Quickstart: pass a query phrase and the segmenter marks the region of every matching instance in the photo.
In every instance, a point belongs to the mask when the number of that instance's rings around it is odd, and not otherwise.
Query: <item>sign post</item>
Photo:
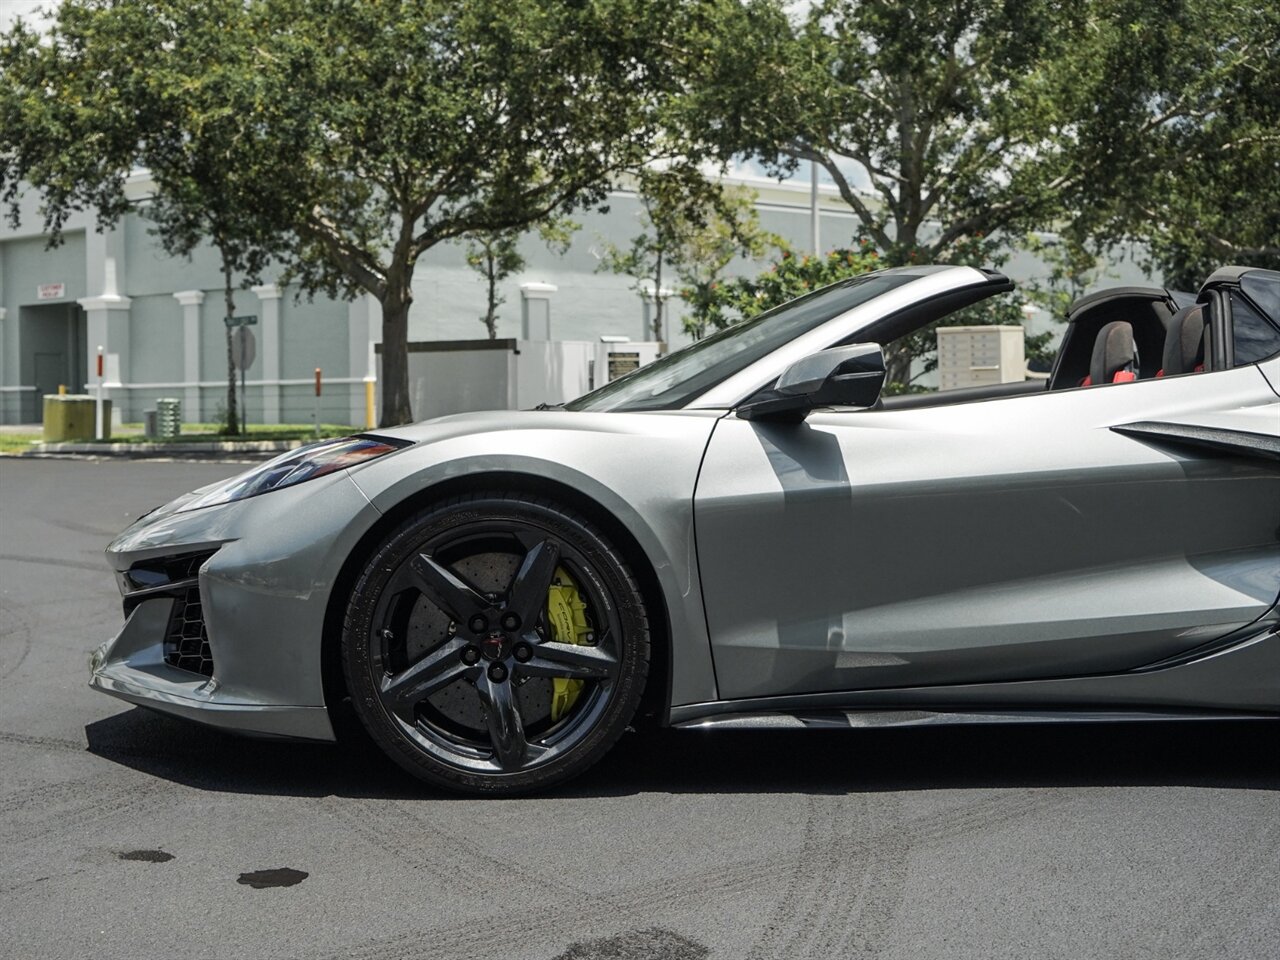
[[[315,370],[315,403],[313,416],[315,436],[318,438],[320,434],[319,414],[320,410],[320,399],[322,391],[322,369],[318,366]]]
[[[248,325],[241,325],[234,328],[232,347],[233,361],[240,374],[241,416],[242,433],[247,434],[247,399],[246,376],[248,367],[251,366],[256,356],[256,338]]]
[[[95,414],[95,437],[99,440],[104,439],[104,419],[103,396],[104,372],[104,348],[100,344],[97,348],[96,369],[97,380],[96,389]]]
[[[225,326],[232,332],[232,355],[233,364],[240,373],[240,417],[241,433],[247,435],[246,397],[246,369],[251,365],[256,354],[256,342],[251,331],[246,328],[258,324],[258,318],[254,315],[224,317]]]

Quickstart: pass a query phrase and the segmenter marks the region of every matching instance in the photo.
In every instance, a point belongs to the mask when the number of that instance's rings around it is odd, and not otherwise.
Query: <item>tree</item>
[[[227,318],[234,314],[234,276],[240,273],[242,287],[258,281],[279,238],[270,218],[271,202],[257,190],[251,102],[267,95],[254,68],[255,52],[246,39],[243,5],[233,0],[207,0],[199,9],[179,0],[122,1],[113,6],[94,2],[66,2],[44,41],[19,23],[0,46],[0,130],[0,189],[15,224],[20,187],[24,180],[43,192],[45,226],[55,244],[70,210],[87,207],[97,210],[99,229],[113,225],[131,208],[148,218],[165,251],[188,258],[201,242],[210,242],[220,255]],[[124,194],[125,177],[137,166],[148,168],[156,191],[139,206]],[[240,432],[230,325],[226,330],[228,377],[226,431]]]
[[[725,268],[739,255],[758,259],[770,245],[781,246],[782,240],[761,229],[751,192],[731,189],[710,180],[692,163],[682,163],[677,166],[640,171],[637,180],[641,230],[625,246],[604,242],[598,268],[632,277],[632,288],[645,297],[652,296],[656,308],[650,318],[653,340],[665,341],[666,282],[684,283],[680,296],[694,306],[694,313],[686,322],[686,329],[697,338],[703,334],[716,304],[709,292]]]
[[[1154,65],[1155,79],[1145,89],[1138,78],[1122,75],[1121,86],[1145,102],[1145,109],[1164,119],[1137,141],[1126,135],[1088,124],[1081,131],[1093,148],[1110,156],[1138,156],[1137,164],[1110,163],[1089,181],[1083,216],[1069,224],[1064,239],[1077,245],[1100,240],[1104,249],[1135,242],[1144,249],[1147,268],[1161,272],[1167,285],[1194,291],[1212,270],[1227,263],[1280,268],[1280,10],[1275,5],[1249,3],[1244,0],[1204,0],[1195,4],[1173,4],[1160,28],[1171,54]],[[1099,67],[1113,82],[1126,65],[1119,49]]]
[[[675,254],[673,263],[678,280],[682,285],[677,293],[689,308],[683,319],[684,330],[695,340],[703,338],[710,329],[718,329],[727,323],[718,297],[725,284],[725,272],[737,259],[760,260],[771,248],[781,253],[787,249],[784,239],[760,227],[754,190],[724,189],[703,223],[690,223]]]
[[[698,10],[676,0],[606,0],[585,4],[562,0],[341,0],[264,0],[274,15],[270,44],[273,66],[292,83],[267,120],[283,132],[273,138],[279,165],[296,169],[293,273],[306,291],[373,295],[383,307],[382,424],[409,421],[407,334],[415,265],[435,245],[465,236],[514,230],[605,199],[611,178],[648,160],[687,152],[688,145],[671,141],[663,119],[669,98],[680,94],[692,65],[675,44],[653,44],[654,35],[679,40],[697,27]]]
[[[749,0],[716,40],[713,77],[688,104],[690,119],[717,133],[723,154],[754,153],[781,176],[804,160],[819,163],[887,265],[938,262],[999,262],[1031,230],[1070,230],[1081,244],[1115,238],[1152,240],[1159,260],[1163,236],[1181,235],[1206,205],[1202,194],[1228,195],[1270,170],[1265,196],[1275,198],[1276,168],[1251,152],[1238,151],[1240,166],[1219,190],[1211,167],[1236,147],[1223,130],[1212,133],[1217,110],[1250,112],[1250,151],[1261,151],[1266,129],[1274,146],[1274,89],[1260,79],[1275,72],[1275,12],[1249,11],[1244,0],[1084,0],[1073,5],[1044,0],[822,0],[792,18],[778,0]],[[1159,199],[1147,186],[1179,176],[1163,154],[1167,144],[1201,144],[1206,136],[1215,149],[1205,149],[1184,203]],[[1266,250],[1275,230],[1274,201],[1245,218],[1254,249]],[[918,358],[906,342],[889,352],[890,379],[902,380]],[[1241,198],[1212,222],[1223,226],[1246,202]],[[1250,106],[1253,97],[1266,94],[1269,107]]]
[[[498,284],[526,269],[527,262],[518,247],[524,231],[516,229],[476,234],[466,240],[466,263],[483,278],[486,288],[486,313],[479,318],[485,326],[489,339],[497,339],[497,309],[505,303],[505,297],[498,293]],[[581,226],[568,218],[559,218],[537,225],[538,234],[552,252],[563,255],[568,249],[572,235]]]
[[[693,81],[715,7],[668,0],[335,0],[66,0],[59,9],[59,23],[82,19],[96,24],[33,75],[25,69],[40,56],[7,58],[3,146],[5,190],[24,179],[45,191],[48,222],[55,231],[74,207],[91,200],[108,212],[119,208],[126,163],[149,165],[148,144],[172,118],[148,105],[167,105],[202,78],[197,68],[184,71],[170,49],[216,50],[225,41],[244,53],[228,57],[225,112],[241,119],[235,153],[253,161],[237,171],[236,211],[259,232],[285,238],[277,253],[304,294],[371,295],[381,304],[383,330],[382,425],[411,420],[406,355],[415,265],[435,245],[468,235],[517,229],[604,199],[613,176],[656,159],[690,155],[692,144],[670,136],[669,106]],[[83,138],[54,137],[71,152],[64,158],[25,133],[27,112],[53,114],[39,123],[53,132],[64,121]],[[211,198],[218,184],[193,181],[193,197]],[[175,32],[147,27],[148,18],[183,27]],[[67,86],[81,92],[77,104],[61,103]],[[109,121],[101,134],[78,114]],[[155,68],[172,60],[172,74]]]

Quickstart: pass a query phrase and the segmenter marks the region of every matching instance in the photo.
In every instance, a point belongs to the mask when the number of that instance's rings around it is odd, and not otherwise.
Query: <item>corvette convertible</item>
[[[1214,273],[1194,296],[1138,286],[1103,290],[1075,302],[1049,378],[921,394],[883,396],[886,344],[1013,286],[1001,273],[963,265],[877,271],[821,289],[686,347],[558,408],[459,415],[312,444],[176,500],[135,521],[106,550],[123,595],[125,626],[91,656],[91,686],[127,701],[249,735],[331,741],[336,710],[355,714],[374,742],[406,770],[437,786],[490,795],[540,789],[586,770],[632,725],[845,727],[940,723],[1280,718],[1280,273],[1234,266]]]

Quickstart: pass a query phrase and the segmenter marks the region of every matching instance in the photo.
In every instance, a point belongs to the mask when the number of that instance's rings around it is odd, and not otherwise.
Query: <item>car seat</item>
[[[1171,319],[1166,331],[1161,370],[1157,372],[1156,377],[1170,376],[1204,371],[1204,345],[1205,323],[1204,308],[1199,304],[1179,310]]]
[[[1086,386],[1133,381],[1137,379],[1139,367],[1138,353],[1131,324],[1125,321],[1114,321],[1102,326],[1095,340],[1089,374],[1080,382],[1080,386]]]

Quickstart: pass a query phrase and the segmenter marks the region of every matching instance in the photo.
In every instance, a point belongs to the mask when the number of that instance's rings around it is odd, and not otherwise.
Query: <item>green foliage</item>
[[[489,340],[497,337],[497,309],[506,302],[505,297],[498,293],[498,284],[525,270],[527,263],[518,246],[524,232],[521,228],[479,233],[467,238],[465,255],[467,264],[485,281],[487,310],[479,319],[485,326]],[[564,254],[571,243],[573,234],[581,225],[563,216],[536,225],[537,234],[553,253]]]
[[[156,188],[140,207],[164,249],[174,256],[189,256],[202,241],[211,243],[221,256],[227,317],[234,314],[234,274],[242,287],[258,282],[281,238],[282,211],[263,187],[259,158],[262,133],[254,119],[275,93],[253,40],[254,17],[240,0],[203,0],[199,5],[179,0],[67,0],[43,41],[19,23],[0,43],[0,192],[14,224],[23,180],[41,190],[45,227],[57,244],[65,218],[76,208],[95,209],[100,227],[112,225],[135,204],[125,189],[126,178],[136,167],[146,167]],[[228,393],[223,419],[228,434],[240,431],[229,329],[227,333]]]
[[[794,169],[799,161],[814,160],[826,170],[867,236],[890,264],[953,260],[960,245],[1001,231],[1013,237],[1053,216],[1059,209],[1051,178],[1066,147],[1056,89],[1065,72],[1058,68],[1078,40],[1078,23],[1052,0],[978,0],[960,4],[947,0],[825,0],[792,23],[776,2],[755,0],[734,23],[717,54],[734,64],[700,100],[702,109],[719,115],[724,149],[755,152],[779,174]]]
[[[886,266],[883,259],[869,239],[861,238],[856,247],[833,250],[823,256],[795,255],[787,251],[766,271],[754,277],[739,277],[717,286],[711,293],[717,328],[745,319],[833,283]],[[1023,295],[1017,291],[988,299],[962,309],[886,345],[886,394],[917,392],[922,389],[914,381],[937,368],[936,327],[941,326],[995,324],[1024,325]],[[1025,337],[1028,359],[1040,363],[1052,362],[1054,331]],[[979,239],[962,249],[963,258],[981,260],[992,256]]]
[[[654,159],[689,152],[667,136],[663,119],[669,98],[680,94],[692,68],[678,42],[699,28],[688,5],[674,0],[598,0],[589,4],[560,0],[261,0],[271,13],[270,45],[278,72],[292,81],[269,117],[279,167],[295,179],[293,274],[307,291],[373,294],[382,305],[384,332],[383,423],[399,423],[411,418],[407,385],[407,315],[413,298],[412,275],[419,258],[438,243],[470,235],[514,230],[604,200],[612,177]],[[671,45],[652,44],[653,36],[667,37]]]
[[[760,261],[770,249],[781,253],[787,248],[784,240],[760,227],[754,192],[741,189],[724,189],[716,195],[704,220],[688,222],[675,251],[674,266],[680,287],[678,293],[688,308],[681,322],[685,331],[696,341],[727,324],[717,294],[725,282],[725,273],[736,260]]]
[[[664,292],[668,281],[678,284],[678,294],[691,308],[683,323],[685,331],[699,340],[709,328],[723,325],[716,291],[725,270],[737,257],[759,260],[769,248],[783,249],[782,239],[760,228],[754,193],[710,181],[692,164],[684,163],[659,170],[641,170],[637,177],[641,230],[625,247],[604,241],[598,269],[630,276],[634,281],[632,288],[656,304],[651,318],[653,339],[664,340],[667,296]]]
[[[856,247],[832,250],[824,256],[796,255],[789,250],[782,250],[779,259],[765,271],[754,277],[738,277],[718,286],[714,293],[717,327],[748,318],[833,283],[883,267],[879,254],[868,240],[862,239]]]
[[[1094,237],[1108,247],[1137,240],[1148,250],[1147,267],[1163,273],[1166,285],[1193,291],[1213,269],[1227,263],[1280,268],[1280,6],[1239,0],[1165,2],[1154,12],[1135,2],[1118,5],[1106,20],[1115,39],[1099,69],[1098,86],[1123,91],[1129,106],[1125,114],[1112,113],[1081,127],[1082,150],[1100,158],[1077,203],[1081,214],[1069,225],[1075,238]],[[1135,49],[1147,52],[1139,70],[1132,65]]]
[[[124,180],[136,166],[188,165],[180,190],[161,189],[186,207],[213,204],[221,194],[237,220],[225,236],[250,239],[244,250],[275,252],[305,293],[372,294],[383,307],[383,425],[408,421],[407,323],[415,264],[435,244],[470,235],[518,229],[605,199],[612,177],[657,159],[692,155],[694,146],[669,134],[671,105],[697,77],[711,15],[704,7],[671,0],[244,0],[67,0],[58,8],[56,29],[69,39],[48,54],[38,38],[20,27],[5,37],[0,52],[0,193],[13,209],[20,180],[44,193],[47,226],[55,232],[75,208],[98,207],[108,222],[126,208]],[[217,156],[217,174],[196,161]],[[212,236],[196,223],[188,235]]]

